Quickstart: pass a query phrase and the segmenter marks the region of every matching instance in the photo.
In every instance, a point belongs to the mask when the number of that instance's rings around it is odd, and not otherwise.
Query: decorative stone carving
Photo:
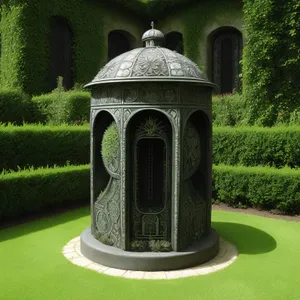
[[[186,179],[192,176],[199,166],[201,158],[201,150],[200,139],[198,133],[196,129],[192,124],[191,122],[188,122],[185,127],[183,142],[183,178]]]

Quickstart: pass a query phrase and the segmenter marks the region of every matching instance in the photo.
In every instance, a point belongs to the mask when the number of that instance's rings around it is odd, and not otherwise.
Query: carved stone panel
[[[91,106],[95,106],[111,104],[117,104],[122,102],[122,87],[119,85],[105,85],[107,86],[99,87],[96,89],[92,90]]]

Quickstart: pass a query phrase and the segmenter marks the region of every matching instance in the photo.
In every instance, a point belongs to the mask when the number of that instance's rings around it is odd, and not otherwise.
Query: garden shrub
[[[34,116],[34,108],[31,101],[30,97],[19,90],[14,90],[4,89],[0,91],[0,123],[13,123],[17,125],[22,125],[24,121],[30,123],[35,121]]]
[[[222,95],[217,95],[213,97],[212,102],[212,112],[213,124],[216,126],[235,126],[245,124],[247,123],[247,111],[244,99],[242,95],[236,94],[226,94]]]
[[[270,210],[271,209],[277,209],[283,213],[296,214],[300,214],[300,170],[287,168],[279,169],[268,167],[254,167],[234,166],[218,165],[213,167],[213,194],[216,199],[234,206],[241,206],[241,205]]]
[[[32,166],[36,167],[43,166],[64,165],[68,160],[70,164],[85,164],[89,162],[90,148],[90,130],[88,126],[65,126],[67,125],[55,126],[25,125],[20,127],[8,125],[9,126],[0,126],[0,171],[3,169],[10,169],[17,170],[18,167],[23,168],[27,166]]]
[[[296,126],[286,126],[269,128],[257,127],[238,127],[234,128],[228,127],[213,127],[213,160],[214,164],[219,164],[236,165],[241,164],[247,166],[267,165],[279,168],[286,165],[293,168],[296,167],[300,167],[300,149],[298,146],[300,139],[300,128]]]
[[[85,122],[89,121],[90,111],[90,93],[82,91],[67,91],[55,90],[51,93],[45,94],[38,96],[33,97],[32,100],[36,108],[37,113],[40,114],[36,118],[42,122],[51,124],[56,125],[64,123],[73,124],[77,122]]]
[[[258,1],[248,0],[244,0],[244,10],[247,39],[247,43],[243,53],[243,94],[250,107],[250,124],[256,123],[265,126],[271,126],[275,123],[279,113],[282,112],[288,115],[292,111],[299,106],[300,91],[298,82],[300,81],[300,55],[299,51],[300,45],[300,4],[299,0],[288,0],[284,1],[262,0]]]
[[[51,168],[43,168],[35,170],[32,169],[9,173],[4,173],[0,174],[0,220],[12,217],[26,215],[32,213],[46,211],[50,208],[64,207],[70,205],[88,203],[90,187],[89,176],[90,169],[88,164],[79,166],[70,166]]]
[[[117,126],[115,122],[113,122],[105,131],[103,136],[101,148],[101,153],[103,158],[108,164],[112,163],[115,158],[119,154],[120,142],[119,132]]]

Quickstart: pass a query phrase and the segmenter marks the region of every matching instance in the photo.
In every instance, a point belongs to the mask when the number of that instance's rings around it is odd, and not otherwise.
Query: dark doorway
[[[158,211],[163,209],[165,200],[164,193],[164,178],[165,172],[164,167],[166,164],[166,145],[163,139],[157,138],[142,138],[137,142],[136,151],[137,159],[136,163],[137,167],[137,186],[139,187],[137,193],[138,204],[140,211],[148,213],[152,208]]]
[[[132,50],[132,44],[134,39],[132,35],[128,32],[123,30],[114,30],[109,33],[108,38],[108,61],[120,55],[121,54],[126,52]]]
[[[65,89],[71,89],[73,85],[72,63],[73,55],[73,34],[68,22],[65,18],[61,17],[52,17],[51,20],[50,56],[50,81],[49,86],[51,91],[52,90],[57,87],[57,78],[61,75],[63,78],[63,85]]]
[[[215,31],[212,37],[212,48],[211,46],[212,54],[211,53],[212,61],[212,81],[218,85],[217,93],[232,93],[234,90],[239,91],[240,89],[240,84],[239,75],[241,71],[240,63],[242,50],[242,36],[241,32],[234,28],[228,27],[230,28],[224,27],[226,28],[221,28]]]
[[[165,36],[165,47],[180,54],[183,54],[184,52],[183,35],[179,32],[178,32],[172,31],[174,32],[167,33]]]

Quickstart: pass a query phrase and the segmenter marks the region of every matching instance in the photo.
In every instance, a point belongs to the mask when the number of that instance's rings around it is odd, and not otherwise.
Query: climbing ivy
[[[0,29],[2,40],[2,53],[0,61],[1,68],[0,85],[6,88],[19,88],[30,94],[39,94],[42,92],[48,92],[49,73],[50,45],[49,39],[50,35],[50,21],[51,17],[56,16],[64,17],[69,22],[74,35],[73,48],[74,55],[73,60],[73,64],[74,82],[81,84],[89,82],[106,61],[106,52],[104,30],[104,19],[109,10],[106,6],[102,6],[96,1],[86,1],[70,0],[66,1],[56,0],[51,1],[45,0],[8,0],[1,7],[1,18]]]
[[[283,114],[288,117],[289,113],[299,106],[300,91],[298,82],[300,81],[300,4],[299,0],[262,0],[258,1],[244,0],[244,9],[248,41],[243,54],[243,90],[244,96],[250,108],[250,123],[255,123],[266,126],[270,126],[274,124],[277,118]]]

